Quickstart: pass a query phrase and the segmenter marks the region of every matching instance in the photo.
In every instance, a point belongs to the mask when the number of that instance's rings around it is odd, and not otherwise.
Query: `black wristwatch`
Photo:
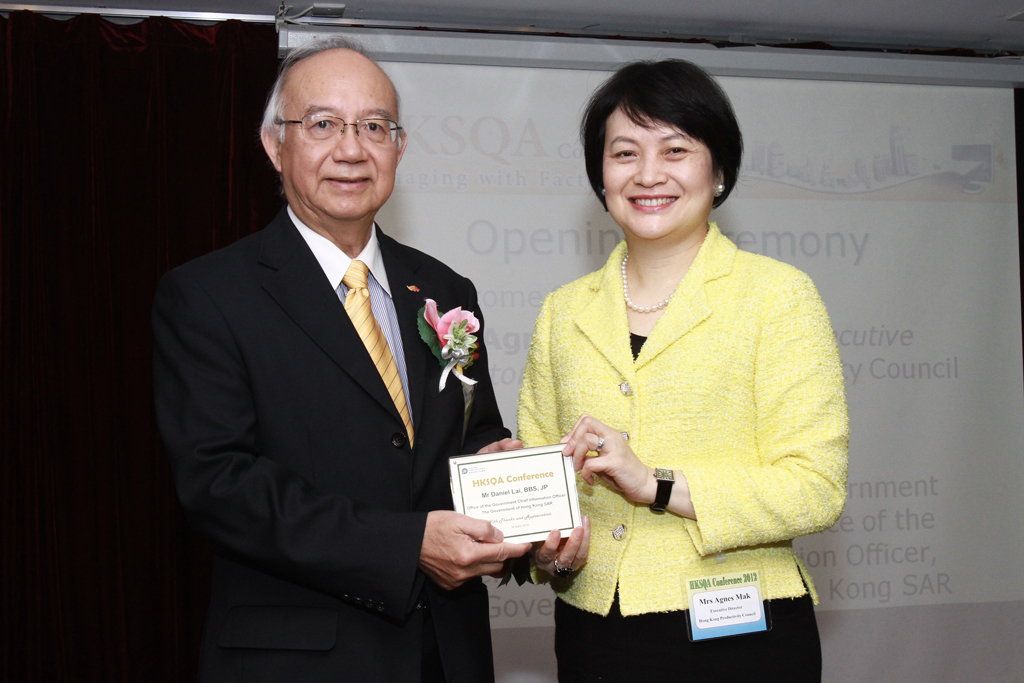
[[[674,474],[672,469],[655,468],[654,474],[657,484],[655,500],[649,505],[649,509],[653,512],[659,514],[664,513],[669,502],[674,481]]]

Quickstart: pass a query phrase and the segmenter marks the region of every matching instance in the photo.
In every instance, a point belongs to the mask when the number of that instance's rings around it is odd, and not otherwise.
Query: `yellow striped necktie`
[[[406,429],[410,445],[413,443],[414,432],[400,375],[386,339],[381,331],[373,314],[367,285],[368,271],[366,264],[358,260],[353,260],[342,280],[348,291],[344,303],[344,307],[379,373],[401,417]]]

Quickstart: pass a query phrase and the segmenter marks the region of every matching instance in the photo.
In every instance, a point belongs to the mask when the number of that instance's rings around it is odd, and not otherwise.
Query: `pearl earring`
[[[714,197],[720,197],[724,193],[725,187],[723,183],[718,183],[714,189]]]

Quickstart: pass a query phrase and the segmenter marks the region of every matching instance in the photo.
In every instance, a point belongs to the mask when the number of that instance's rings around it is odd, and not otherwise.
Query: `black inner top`
[[[636,334],[630,333],[631,350],[635,361],[648,337],[642,336]]]

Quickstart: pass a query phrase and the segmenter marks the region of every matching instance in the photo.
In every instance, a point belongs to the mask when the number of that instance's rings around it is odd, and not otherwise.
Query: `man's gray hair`
[[[282,91],[288,72],[299,62],[322,52],[337,49],[346,49],[357,53],[377,64],[366,52],[365,48],[358,42],[340,35],[335,35],[310,41],[291,50],[282,61],[278,70],[278,74],[267,99],[261,125],[261,133],[271,133],[278,128],[278,140],[284,142],[285,127],[275,123],[283,117]],[[399,104],[397,90],[391,85],[395,92],[396,106]]]

